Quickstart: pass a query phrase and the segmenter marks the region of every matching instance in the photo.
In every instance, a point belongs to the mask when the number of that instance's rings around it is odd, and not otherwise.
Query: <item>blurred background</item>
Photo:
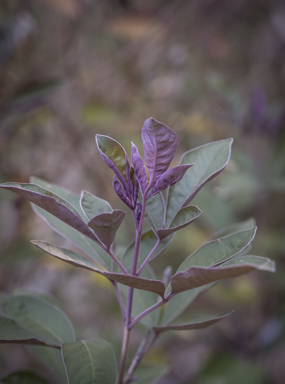
[[[201,218],[179,233],[165,254],[153,262],[153,268],[158,270],[172,263],[176,267],[214,232],[236,222],[255,216],[258,228],[251,253],[275,259],[277,266],[277,274],[258,272],[220,283],[195,301],[189,312],[221,312],[235,308],[235,313],[220,323],[206,330],[164,334],[147,357],[148,362],[168,363],[168,375],[159,383],[170,384],[243,384],[284,383],[285,375],[285,122],[285,5],[283,0],[175,0],[1,0],[0,9],[0,182],[27,182],[32,174],[78,193],[83,189],[110,201],[113,208],[124,208],[112,189],[112,175],[99,156],[94,139],[96,133],[108,135],[119,141],[130,154],[131,140],[142,150],[140,133],[144,120],[151,116],[169,126],[179,134],[180,142],[173,164],[177,164],[184,151],[210,141],[233,137],[234,142],[231,160],[225,171],[205,187],[195,198],[195,202],[203,212]],[[119,354],[122,323],[118,306],[110,284],[103,279],[84,270],[77,270],[41,252],[28,243],[32,238],[68,245],[31,211],[29,203],[6,191],[0,191],[0,286],[2,292],[30,291],[52,296],[58,305],[64,309],[75,325],[78,338],[101,337],[111,341]],[[0,373],[4,375],[18,369],[34,369],[54,383],[59,382],[47,367],[52,365],[38,352],[42,362],[36,359],[34,351],[23,346],[0,346]],[[117,238],[119,243],[126,246],[133,238],[132,222],[127,219]],[[138,326],[132,340],[134,347],[142,335]]]

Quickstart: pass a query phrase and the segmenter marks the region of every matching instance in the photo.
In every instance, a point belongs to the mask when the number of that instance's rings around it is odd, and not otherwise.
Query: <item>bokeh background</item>
[[[159,383],[170,384],[243,384],[284,383],[285,377],[285,142],[285,3],[281,0],[69,0],[0,0],[0,181],[28,182],[30,174],[78,192],[87,190],[100,197],[109,200],[114,208],[123,208],[111,187],[112,173],[103,163],[96,149],[94,138],[96,133],[108,135],[118,140],[130,154],[131,140],[142,150],[140,133],[144,120],[151,116],[165,123],[178,133],[180,140],[179,150],[172,164],[176,164],[184,151],[207,142],[232,137],[234,142],[231,160],[225,171],[203,189],[194,200],[204,213],[195,223],[177,235],[167,252],[152,264],[157,271],[170,264],[176,266],[216,231],[233,223],[255,216],[258,228],[251,253],[275,259],[277,266],[276,274],[258,272],[220,283],[197,300],[188,312],[219,312],[235,308],[235,313],[219,324],[205,330],[165,334],[147,357],[148,362],[168,363],[168,375]],[[0,286],[2,292],[30,291],[52,296],[74,322],[79,338],[103,337],[113,343],[119,353],[122,324],[118,306],[110,285],[103,279],[60,262],[32,247],[29,239],[39,239],[67,245],[33,213],[29,203],[10,193],[0,192]],[[59,382],[45,363],[39,362],[32,351],[21,346],[0,347],[0,373],[4,375],[18,369],[34,369],[54,383]],[[123,246],[131,241],[133,233],[131,221],[127,219],[117,238]],[[142,334],[138,326],[132,340],[134,347]]]

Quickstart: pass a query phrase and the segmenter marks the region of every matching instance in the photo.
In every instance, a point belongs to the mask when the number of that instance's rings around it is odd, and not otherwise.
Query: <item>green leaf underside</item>
[[[145,217],[146,219],[153,229],[155,231],[163,226],[164,212],[164,204],[163,200],[162,195],[161,193],[158,193],[148,200],[146,204]]]
[[[1,383],[6,384],[48,384],[48,382],[44,379],[36,374],[36,373],[28,371],[19,371],[21,372],[16,372],[9,375],[4,378],[1,379]]]
[[[44,180],[34,176],[30,176],[30,183],[35,184],[55,194],[63,199],[73,206],[81,218],[83,219],[85,218],[80,206],[80,196],[64,188],[48,182]]]
[[[169,188],[168,194],[166,220],[165,225],[167,228],[181,207],[185,207],[189,203],[204,184],[223,170],[229,160],[232,141],[232,139],[228,139],[207,144],[191,150],[185,153],[182,158],[180,164],[189,164],[194,163],[195,165],[187,170],[183,178],[178,182]]]
[[[213,268],[197,267],[192,267],[171,277],[171,283],[172,289],[171,293],[177,293],[185,291],[224,279],[243,275],[254,270],[262,270],[272,272],[276,271],[274,262],[269,259],[250,256],[249,260],[247,260],[247,256],[242,256],[242,261],[236,260],[232,263],[225,266]]]
[[[138,261],[138,267],[142,263],[147,256],[156,244],[158,239],[152,230],[142,233]],[[123,257],[123,263],[126,268],[129,269],[131,268],[133,256],[134,248],[134,241],[127,248]],[[165,248],[169,245],[173,238],[174,234],[173,234],[162,240],[162,241],[151,260],[152,260],[164,251]]]
[[[93,262],[74,252],[70,250],[55,245],[47,242],[37,241],[32,241],[33,244],[57,258],[67,262],[77,267],[83,268],[99,273],[103,275],[109,279],[115,281],[124,285],[138,289],[154,292],[162,297],[164,296],[165,289],[165,285],[161,281],[157,280],[149,279],[144,279],[140,277],[133,276],[117,273],[113,273],[101,270],[99,270]]]
[[[32,204],[33,209],[37,215],[47,222],[50,227],[65,238],[69,240],[81,250],[85,253],[90,256],[99,264],[106,268],[110,268],[112,262],[110,256],[102,249],[100,245],[91,240],[68,225],[55,217],[46,211],[37,206]],[[31,181],[36,183],[48,190],[55,193],[60,197],[71,203],[80,213],[81,217],[85,218],[85,214],[82,210],[80,203],[80,197],[65,189],[52,184],[48,183],[43,180],[33,177],[32,176]],[[97,206],[100,211],[100,203],[102,203],[101,209],[107,208],[105,200],[97,198]],[[88,194],[92,197],[94,195]]]
[[[82,341],[74,343],[63,344],[62,349],[62,354],[66,369],[69,384],[81,384],[85,383],[92,384],[115,384],[117,375],[117,364],[113,349],[109,343],[101,339],[92,339],[94,340]]]
[[[85,215],[88,220],[88,221],[99,214],[106,212],[111,212],[112,210],[111,206],[107,201],[97,197],[90,193],[86,191],[82,191],[80,199],[80,206]]]
[[[200,294],[212,287],[212,284],[193,289],[189,291],[182,292],[175,296],[171,298],[169,302],[162,308],[162,314],[163,312],[161,324],[166,325],[172,322],[180,316],[193,302]]]
[[[71,342],[75,340],[75,333],[72,324],[64,313],[56,306],[41,298],[30,295],[23,295],[7,296],[2,294],[1,297],[3,315],[17,322],[19,326],[35,335],[41,341],[47,344],[59,346],[64,342]]]
[[[4,316],[0,316],[0,343],[6,343],[29,344],[42,344],[47,345],[42,341],[33,333],[27,330],[22,327],[15,321]],[[59,345],[54,343],[51,345]]]
[[[124,150],[120,144],[116,141],[107,136],[101,135],[96,135],[96,138],[99,149],[113,162],[124,177],[127,182],[126,169],[126,155]]]
[[[186,324],[181,324],[165,326],[154,326],[153,328],[156,333],[160,333],[166,331],[181,331],[198,329],[202,329],[212,325],[218,322],[233,313],[233,311],[228,311],[228,312],[221,314],[218,315],[204,316],[197,317],[190,322]]]
[[[163,229],[158,229],[157,233],[161,240],[162,239],[183,228],[190,224],[191,222],[200,216],[202,212],[198,207],[194,206],[187,206],[189,207],[182,208],[177,214],[170,224],[169,228]]]
[[[251,229],[252,228],[256,226],[256,222],[254,218],[251,218],[242,222],[231,225],[216,232],[211,236],[211,240],[214,240],[238,232]]]
[[[57,195],[35,184],[4,183],[0,185],[1,188],[4,188],[16,193],[22,197],[27,199],[31,202],[40,207],[51,214],[75,229],[79,232],[88,237],[94,241],[98,242],[96,237],[88,227],[82,219],[79,214],[71,204]]]
[[[249,244],[250,244],[254,237],[256,232],[256,228],[251,228],[251,229],[242,231],[214,240],[205,243],[192,254],[186,258],[177,271],[179,272],[183,271],[193,266],[209,267],[223,262],[233,257],[239,253]]]
[[[159,365],[141,364],[135,372],[134,375],[137,379],[134,383],[139,384],[154,384],[158,382],[158,380],[162,378],[167,372],[167,368],[165,368],[165,365]]]
[[[52,373],[54,377],[54,382],[57,382],[61,384],[67,384],[67,378],[64,364],[62,359],[61,350],[54,348],[48,348],[44,346],[38,346],[32,345],[34,346],[29,346],[29,350],[36,360],[40,361],[48,369],[52,368]]]
[[[247,244],[250,243],[255,233],[256,228],[251,228],[251,229],[243,231],[215,240],[205,243],[186,259],[181,265],[178,270],[178,272],[182,271],[193,266],[209,267],[224,260],[228,260],[230,258],[229,262],[233,260],[242,250],[246,248]],[[211,283],[207,285],[192,289],[190,291],[182,292],[172,298],[165,307],[162,320],[162,324],[168,324],[177,318],[195,299],[199,294],[211,287]]]

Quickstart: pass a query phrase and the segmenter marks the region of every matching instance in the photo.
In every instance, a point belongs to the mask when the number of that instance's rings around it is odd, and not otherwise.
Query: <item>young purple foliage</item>
[[[147,167],[149,171],[150,179],[150,183],[149,187],[152,187],[153,185],[159,177],[161,175],[167,170],[173,158],[178,145],[178,138],[177,134],[164,124],[159,122],[152,118],[148,118],[144,123],[142,130],[142,138],[145,156],[145,160]]]
[[[274,261],[261,257],[245,255],[256,232],[255,223],[252,219],[220,232],[185,259],[173,275],[171,266],[166,268],[162,280],[157,280],[148,263],[163,251],[170,243],[176,232],[188,226],[203,213],[198,207],[188,205],[204,184],[220,173],[229,162],[232,139],[222,140],[190,150],[183,155],[180,165],[168,169],[176,151],[178,143],[178,135],[164,124],[150,118],[145,121],[142,130],[142,139],[147,170],[136,146],[132,143],[131,159],[133,167],[131,167],[126,151],[118,142],[107,136],[95,135],[98,149],[104,161],[114,172],[113,187],[117,195],[133,212],[136,238],[120,257],[116,256],[115,236],[125,216],[125,211],[113,209],[108,202],[84,191],[78,196],[37,178],[33,179],[33,184],[8,183],[0,185],[31,201],[34,209],[50,226],[78,248],[79,252],[41,241],[32,241],[34,245],[55,257],[77,267],[86,269],[104,276],[111,282],[121,310],[124,323],[124,332],[119,373],[111,344],[99,339],[75,342],[74,332],[70,329],[69,335],[63,334],[70,324],[64,320],[64,326],[52,321],[56,313],[47,307],[51,304],[35,303],[35,309],[25,305],[26,299],[16,298],[22,313],[15,314],[13,309],[9,312],[9,300],[4,298],[4,316],[0,316],[0,342],[47,345],[61,349],[69,383],[78,384],[83,382],[111,384],[128,384],[135,381],[134,371],[159,335],[165,331],[199,329],[211,325],[227,316],[232,312],[207,316],[185,324],[171,324],[197,296],[215,282],[230,277],[239,276],[254,270],[275,271]],[[131,331],[138,322],[146,326],[147,331],[127,372],[125,372]],[[47,340],[46,331],[52,329],[51,339],[58,333],[57,344]],[[32,318],[40,331],[35,334],[32,325],[28,326]],[[160,192],[167,188],[167,203]],[[150,227],[146,232],[142,232],[144,223]],[[39,311],[40,306],[45,310],[46,316]],[[77,359],[84,352],[86,359]],[[38,325],[42,325],[42,333]]]

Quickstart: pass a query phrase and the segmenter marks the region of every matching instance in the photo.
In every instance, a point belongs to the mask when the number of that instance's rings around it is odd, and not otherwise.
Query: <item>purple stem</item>
[[[160,307],[166,303],[167,303],[169,299],[165,298],[160,301],[152,306],[148,308],[136,317],[129,325],[129,330],[131,330],[136,324],[138,322],[144,317],[154,310]]]
[[[136,275],[139,276],[148,262],[149,262],[151,258],[157,249],[161,242],[161,241],[159,238],[157,242],[149,254],[139,268]]]

